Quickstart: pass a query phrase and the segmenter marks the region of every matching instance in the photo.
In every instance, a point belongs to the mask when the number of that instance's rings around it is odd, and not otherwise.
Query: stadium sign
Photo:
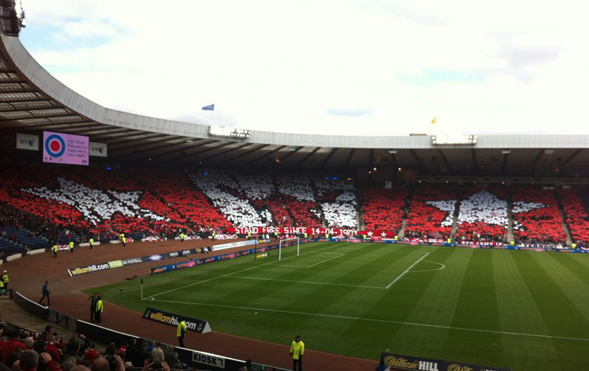
[[[395,371],[405,371],[409,370],[414,371],[512,371],[508,369],[492,367],[469,364],[458,362],[451,362],[432,359],[419,358],[415,357],[393,354],[382,352],[380,358],[380,360],[384,362],[385,366],[389,366],[388,370]]]
[[[192,361],[198,363],[216,367],[225,369],[225,358],[207,353],[198,352],[193,350],[192,355]]]
[[[33,135],[17,133],[16,138],[16,148],[19,149],[38,151],[39,149],[39,137],[35,135]]]
[[[90,149],[89,154],[90,156],[101,157],[107,157],[108,148],[108,144],[106,143],[89,142],[89,145]]]
[[[188,256],[188,255],[200,253],[204,251],[211,251],[211,247],[205,247],[201,248],[193,249],[154,255],[120,260],[113,261],[89,265],[87,266],[72,268],[68,269],[69,276],[76,276],[82,274],[91,273],[107,269],[112,269],[147,262],[151,262],[166,259]],[[66,249],[65,244],[63,249]]]
[[[180,322],[185,321],[187,330],[199,333],[206,333],[212,331],[207,321],[181,316],[149,307],[147,307],[142,318],[172,326],[177,327]]]

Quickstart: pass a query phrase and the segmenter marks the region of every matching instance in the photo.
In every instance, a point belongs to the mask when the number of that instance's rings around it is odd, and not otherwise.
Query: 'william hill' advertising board
[[[491,367],[469,364],[458,362],[452,362],[430,359],[419,358],[388,353],[381,353],[381,359],[384,363],[392,371],[404,371],[408,370],[423,371],[512,371],[509,369]]]
[[[171,313],[148,307],[147,306],[142,318],[176,327],[181,321],[185,321],[186,323],[187,330],[199,333],[206,333],[212,331],[207,321],[176,315]]]

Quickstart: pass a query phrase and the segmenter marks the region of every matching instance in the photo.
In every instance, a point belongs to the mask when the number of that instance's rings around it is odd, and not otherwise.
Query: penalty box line
[[[338,246],[342,244],[342,242],[336,242],[335,244],[324,248],[318,249],[305,253],[295,256],[284,258],[282,260],[278,260],[266,263],[241,270],[223,275],[217,276],[209,279],[203,280],[197,282],[182,286],[169,290],[149,296],[142,300],[149,300],[153,299],[157,296],[165,294],[186,288],[208,282],[221,278],[225,277],[229,277],[234,274],[240,273],[271,264],[300,256],[313,253]]]
[[[249,307],[195,302],[188,302],[168,300],[156,300],[161,302],[199,306],[204,306],[222,308],[264,312],[303,315],[309,316],[331,318],[347,320],[372,322],[379,323],[383,323],[440,329],[447,330],[455,330],[469,332],[487,333],[505,335],[550,339],[567,340],[574,341],[589,342],[589,338],[582,338],[559,336],[501,331],[480,329],[429,324],[398,321],[367,318],[317,313],[303,312],[283,310]]]

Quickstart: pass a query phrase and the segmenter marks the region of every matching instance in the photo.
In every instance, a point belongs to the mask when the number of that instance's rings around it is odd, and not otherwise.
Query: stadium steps
[[[515,241],[514,236],[514,231],[513,227],[514,223],[513,214],[513,204],[511,200],[509,200],[507,204],[507,212],[508,222],[507,241],[508,244],[511,241]]]
[[[410,213],[410,206],[412,202],[414,191],[415,193],[415,187],[411,187],[407,196],[406,200],[406,204],[403,210],[404,210],[403,218],[401,228],[398,233],[398,237],[403,240],[405,236],[405,231],[408,217]]]
[[[450,238],[454,241],[455,237],[458,227],[458,219],[460,203],[461,201],[459,196],[456,202],[455,207],[455,211],[453,216],[452,229],[450,234]]]
[[[567,223],[566,222],[566,216],[560,195],[558,192],[555,192],[555,196],[562,219],[562,226],[565,232],[567,237],[566,241],[566,245],[568,246],[572,245],[573,241],[571,233]]]

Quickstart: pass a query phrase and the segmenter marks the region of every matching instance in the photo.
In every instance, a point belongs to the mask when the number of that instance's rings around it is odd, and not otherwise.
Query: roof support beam
[[[418,165],[420,169],[424,166],[423,165],[415,150],[414,149],[410,149],[410,151],[412,155],[418,164]]]
[[[542,156],[544,152],[544,149],[540,149],[538,153],[533,161],[530,165],[529,167],[532,169],[532,177],[535,173],[535,172],[537,164]]]
[[[223,148],[227,146],[235,144],[235,142],[219,142],[223,144],[221,144],[215,147],[209,148],[190,154],[187,155],[178,159],[173,158],[169,160],[165,160],[166,163],[173,160],[178,160],[183,162],[187,162],[187,160],[191,159],[205,153],[219,149]]]
[[[317,147],[312,151],[300,161],[295,165],[293,166],[297,167],[301,167],[302,166],[304,162],[314,155],[317,151],[321,149],[321,147]]]
[[[226,161],[225,164],[229,164],[229,163],[233,162],[238,159],[246,156],[257,151],[262,150],[262,149],[271,146],[268,144],[266,145],[258,145],[257,147],[238,155]]]
[[[450,169],[450,165],[442,150],[438,148],[437,150],[445,165],[448,172]],[[475,160],[476,162],[476,159]]]
[[[28,117],[6,118],[0,118],[0,122],[8,122],[10,121],[15,122],[20,122],[29,120],[48,119],[53,119],[68,118],[75,117],[80,118],[84,117],[80,115],[75,113],[69,114],[65,114],[62,112],[58,114],[49,115],[45,115],[37,117],[32,117],[26,116]]]
[[[565,168],[568,163],[582,152],[583,149],[581,148],[579,149],[578,149],[572,154],[564,161],[562,162],[560,166],[563,168]]]
[[[293,155],[305,147],[298,147],[293,150],[289,151],[284,157],[280,159],[281,161],[282,162],[288,159],[289,157]]]
[[[344,165],[345,168],[348,168],[349,166],[350,161],[354,154],[356,149],[354,148],[352,148],[350,152]]]
[[[141,159],[147,157],[159,157],[158,151],[167,148],[174,146],[175,151],[188,147],[192,143],[186,143],[181,140],[175,144],[173,139],[172,141],[167,141],[163,145],[162,142],[147,143],[142,143],[138,145],[132,147],[120,148],[116,150],[119,152],[124,151],[127,149],[132,149],[132,153],[128,153],[128,159],[132,160]],[[140,151],[136,151],[137,147],[142,149]],[[176,139],[177,142],[180,139]]]
[[[212,155],[200,160],[204,165],[205,163],[205,162],[217,157],[222,156],[228,153],[239,150],[240,149],[250,145],[251,144],[247,143],[234,148],[233,148],[223,151],[220,153]]]
[[[204,139],[197,142],[190,143],[186,143],[192,147],[197,148],[202,146],[202,145],[210,143],[215,142],[215,140],[204,140]],[[170,154],[176,153],[180,149],[176,148],[167,151],[163,153],[161,153],[157,155],[159,158],[164,157]],[[193,148],[188,148],[191,149]]]
[[[475,149],[473,148],[471,149],[471,153],[474,169],[474,173],[477,174],[478,174],[478,162]]]
[[[322,168],[325,168],[327,164],[327,163],[339,148],[333,148],[329,154],[327,156],[325,160],[322,165]]]
[[[260,156],[249,162],[250,165],[252,165],[263,158],[270,156],[277,152],[286,147],[287,146],[281,146],[266,154],[264,154]]]
[[[507,171],[507,166],[509,158],[510,152],[511,151],[504,151],[503,154],[502,170],[500,174],[505,175]]]

